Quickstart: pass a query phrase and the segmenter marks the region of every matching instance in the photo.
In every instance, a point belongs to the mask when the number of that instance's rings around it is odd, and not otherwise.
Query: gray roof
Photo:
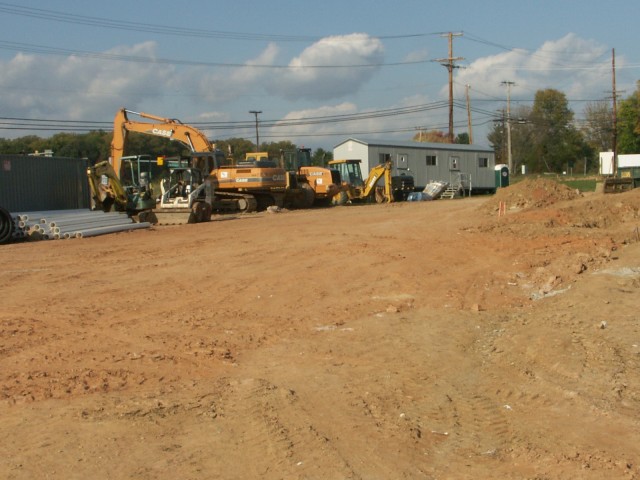
[[[450,150],[457,151],[490,152],[495,152],[492,148],[478,145],[458,144],[436,143],[408,141],[385,140],[373,139],[359,139],[351,137],[333,146],[335,148],[349,141],[353,141],[370,147],[397,147],[415,149]]]

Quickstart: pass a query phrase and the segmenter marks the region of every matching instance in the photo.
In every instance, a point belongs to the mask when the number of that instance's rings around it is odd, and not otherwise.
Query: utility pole
[[[458,67],[454,62],[465,59],[462,57],[453,57],[453,36],[462,36],[462,33],[455,33],[449,32],[440,36],[448,36],[449,52],[448,58],[435,60],[437,61],[447,68],[449,77],[449,130],[448,134],[449,138],[449,143],[454,143],[453,120],[453,69]]]
[[[473,145],[473,140],[472,123],[471,118],[470,101],[470,97],[469,92],[470,86],[468,83],[466,86],[466,97],[467,109],[468,123],[469,139],[469,143]]]
[[[514,175],[513,168],[512,150],[511,141],[511,124],[510,101],[510,96],[511,86],[515,85],[515,83],[511,81],[504,81],[500,83],[507,86],[507,116],[506,120],[507,126],[507,132],[508,166],[510,175]]]
[[[258,152],[259,148],[259,143],[258,122],[258,114],[260,114],[263,112],[261,111],[260,111],[253,110],[248,112],[255,115],[255,121],[256,141],[255,152]]]
[[[613,112],[613,136],[612,140],[613,154],[613,159],[612,172],[614,177],[616,176],[617,172],[617,105],[616,79],[615,62],[615,49],[612,49],[612,83],[613,105],[612,114]]]

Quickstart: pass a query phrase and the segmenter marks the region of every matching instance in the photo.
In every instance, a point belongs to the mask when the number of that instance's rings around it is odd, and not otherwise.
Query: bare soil
[[[501,190],[495,195],[454,200],[368,205],[219,217],[206,224],[169,226],[83,239],[15,244],[0,247],[2,301],[0,324],[0,478],[7,479],[421,479],[640,479],[640,232],[640,190],[617,194],[582,194],[549,181],[533,179]],[[498,216],[500,202],[505,202],[506,214]]]

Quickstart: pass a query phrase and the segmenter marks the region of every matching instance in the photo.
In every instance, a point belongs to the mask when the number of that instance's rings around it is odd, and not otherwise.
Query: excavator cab
[[[153,181],[160,178],[161,174],[161,168],[156,160],[151,159],[149,155],[132,156],[122,157],[120,165],[119,179],[126,193],[129,204],[128,210],[133,211],[140,211],[155,208],[155,194],[156,190],[153,185]]]
[[[221,150],[215,149],[214,151],[208,152],[191,152],[191,167],[194,169],[200,170],[205,177],[209,175],[213,171],[223,166],[229,165],[228,159]]]

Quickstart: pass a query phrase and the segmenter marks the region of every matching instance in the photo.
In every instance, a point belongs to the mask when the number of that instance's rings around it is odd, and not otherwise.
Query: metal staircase
[[[460,189],[461,191],[461,186],[459,185],[455,185],[449,184],[442,194],[440,196],[441,199],[452,199],[459,195]]]
[[[445,191],[441,194],[440,198],[445,199],[451,199],[463,196],[465,195],[465,192],[471,192],[471,175],[464,173],[459,172],[455,172],[450,175],[450,180]]]

